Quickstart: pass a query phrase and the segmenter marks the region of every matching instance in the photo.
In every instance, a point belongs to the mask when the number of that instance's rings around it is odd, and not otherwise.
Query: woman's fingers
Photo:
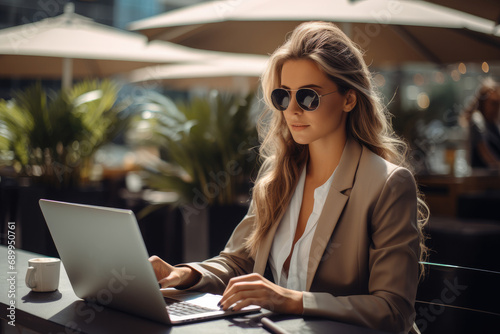
[[[161,288],[173,287],[177,286],[180,282],[180,278],[176,275],[174,275],[170,274],[170,275],[159,280],[158,281],[158,282],[161,286]]]
[[[264,283],[266,282],[258,281],[248,281],[250,282],[242,281],[244,282],[240,282],[234,283],[227,287],[222,297],[226,296],[230,296],[240,291],[249,290],[260,290],[264,288],[266,284]]]
[[[168,277],[171,276],[174,267],[170,265],[157,256],[152,256],[148,259],[152,265],[156,277],[158,281],[162,286],[163,287],[167,287],[171,284],[167,284],[173,279]]]
[[[238,310],[249,305],[258,305],[275,312],[292,313],[302,314],[302,292],[286,289],[271,282],[258,274],[250,274],[231,279],[226,289],[220,302],[223,310],[228,310],[232,306],[234,310]]]
[[[243,286],[238,289],[234,289],[226,295],[220,302],[223,310],[226,310],[234,304],[233,309],[238,310],[242,308],[239,304],[243,301],[262,299],[266,299],[266,294],[265,290],[255,285],[250,284]],[[259,304],[255,304],[255,305],[263,306]],[[248,304],[244,306],[251,305]]]
[[[238,310],[249,305],[257,305],[268,308],[272,306],[273,302],[278,302],[278,299],[283,299],[272,289],[276,286],[260,275],[256,274],[250,274],[231,279],[226,289],[220,302],[223,309],[226,310],[234,304],[233,309]]]
[[[223,294],[223,296],[220,302],[221,304],[225,304],[226,300],[233,295],[239,291],[243,290],[256,289],[260,289],[263,283],[261,279],[264,278],[257,274],[251,274],[249,275],[245,275],[233,278],[229,282]]]
[[[151,256],[149,260],[154,270],[156,277],[162,288],[171,287],[179,287],[181,286],[188,287],[193,285],[201,279],[201,275],[193,270],[187,267],[175,267],[164,261],[157,256]]]
[[[243,282],[259,281],[268,282],[270,282],[268,280],[261,275],[257,273],[250,273],[252,274],[243,275],[231,278],[229,282],[228,287],[232,284]]]
[[[246,307],[251,305],[255,305],[269,309],[269,304],[266,299],[261,298],[257,298],[251,297],[253,298],[247,298],[243,299],[232,306],[232,310],[237,311],[238,311]]]
[[[234,289],[240,289],[248,285],[249,287],[251,286],[255,289],[263,286],[267,284],[273,284],[259,274],[253,273],[252,274],[244,275],[232,278],[229,282],[223,295],[231,294]]]

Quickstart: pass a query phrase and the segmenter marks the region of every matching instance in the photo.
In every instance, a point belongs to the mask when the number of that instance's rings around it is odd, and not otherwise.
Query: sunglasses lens
[[[284,89],[279,88],[272,91],[271,98],[272,102],[275,108],[281,111],[283,111],[287,109],[289,105],[290,101],[290,96],[288,92]]]
[[[319,97],[317,93],[313,90],[309,89],[299,89],[296,94],[296,98],[299,105],[303,110],[312,111],[317,109],[319,105]]]

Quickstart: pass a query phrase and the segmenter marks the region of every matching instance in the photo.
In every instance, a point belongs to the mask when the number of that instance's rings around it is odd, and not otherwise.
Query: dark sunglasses
[[[278,88],[273,90],[271,94],[271,99],[274,106],[277,110],[283,111],[287,109],[289,105],[291,98],[290,91],[296,91],[296,100],[300,108],[305,111],[312,111],[316,110],[319,106],[321,97],[337,92],[335,91],[320,95],[314,90],[310,88],[303,88],[296,90],[287,90],[282,88]]]

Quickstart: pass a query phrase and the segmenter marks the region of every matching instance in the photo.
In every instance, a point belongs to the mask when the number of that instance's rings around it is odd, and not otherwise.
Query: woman
[[[470,151],[471,167],[482,168],[500,169],[500,110],[500,87],[493,79],[489,78],[483,82],[469,106],[464,112],[463,116],[469,128]]]
[[[153,256],[150,260],[161,285],[222,293],[221,305],[223,309],[233,308],[237,310],[250,304],[259,305],[277,312],[321,316],[374,328],[393,331],[409,331],[415,318],[414,304],[419,274],[419,259],[423,253],[421,226],[417,219],[419,209],[417,191],[412,174],[402,166],[404,144],[393,137],[387,118],[373,89],[370,74],[359,50],[335,25],[321,22],[310,22],[298,26],[284,45],[275,51],[262,78],[264,99],[269,108],[264,138],[260,150],[263,163],[254,187],[249,212],[236,228],[221,255],[206,261],[174,267]]]

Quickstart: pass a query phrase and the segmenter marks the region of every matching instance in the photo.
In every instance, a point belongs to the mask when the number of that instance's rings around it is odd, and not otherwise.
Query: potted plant
[[[149,94],[141,106],[143,120],[133,123],[141,126],[143,135],[136,135],[135,143],[154,145],[159,147],[163,155],[162,159],[143,159],[145,183],[151,188],[163,191],[175,192],[178,196],[174,204],[180,208],[184,222],[184,235],[189,234],[188,227],[197,236],[208,234],[210,242],[208,255],[214,255],[222,249],[230,234],[247,210],[250,180],[252,173],[256,171],[256,163],[258,140],[255,124],[253,94],[243,97],[237,95],[213,91],[187,101],[174,102],[168,98],[156,93]],[[185,260],[204,258],[203,251],[190,257],[186,252],[191,252],[195,243],[202,248],[206,240],[201,239],[185,241]]]
[[[0,100],[0,154],[3,164],[11,164],[20,176],[27,176],[35,183],[39,183],[59,188],[79,186],[88,182],[89,178],[91,160],[96,150],[115,136],[127,123],[120,113],[125,108],[116,104],[118,87],[110,81],[93,81],[78,82],[70,91],[45,92],[39,82],[25,91],[15,92],[11,100]]]
[[[90,204],[100,204],[99,200],[105,197],[100,188],[90,187],[90,174],[92,166],[92,158],[97,149],[110,140],[126,126],[128,118],[123,116],[124,106],[117,102],[118,86],[110,81],[101,81],[92,80],[78,83],[72,89],[46,93],[39,82],[23,91],[15,92],[11,100],[0,100],[0,165],[10,166],[15,170],[17,178],[22,181],[18,190],[18,210],[15,214],[17,220],[23,228],[23,234],[20,241],[25,249],[43,253],[55,251],[40,234],[47,234],[45,223],[38,207],[38,199],[42,197],[59,200],[86,202]],[[27,224],[32,224],[28,229]]]

